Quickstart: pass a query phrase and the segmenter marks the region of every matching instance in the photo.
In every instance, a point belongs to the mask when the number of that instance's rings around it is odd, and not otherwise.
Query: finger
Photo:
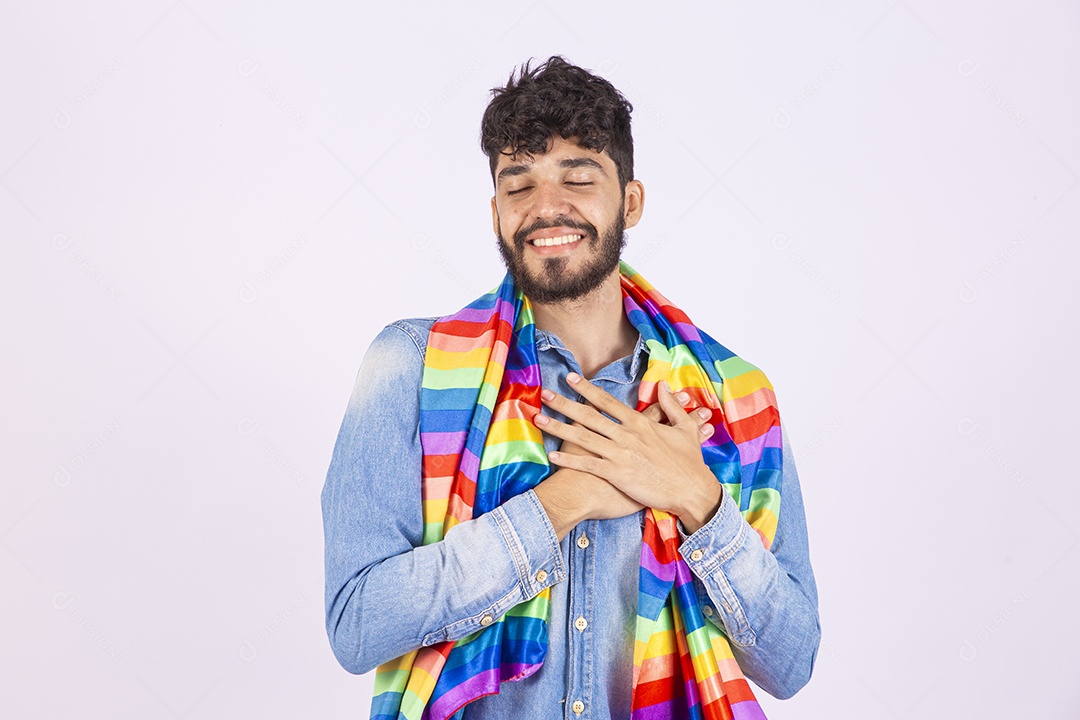
[[[606,437],[613,437],[619,430],[619,424],[602,414],[594,407],[588,404],[574,401],[548,389],[543,389],[541,393],[541,399],[544,404],[574,421],[574,423],[588,428]]]
[[[674,426],[685,426],[689,423],[694,425],[695,431],[698,426],[698,422],[694,422],[697,418],[692,416],[679,404],[671,390],[666,380],[660,382],[658,386],[658,402],[663,410],[669,421]]]
[[[564,441],[568,441],[589,452],[597,455],[601,455],[610,450],[611,441],[607,438],[582,425],[566,423],[538,412],[533,418],[533,422],[543,431]]]
[[[654,402],[640,412],[642,415],[649,419],[666,425],[667,420],[661,407],[658,402]],[[681,405],[685,406],[692,400],[688,394],[681,392],[675,394],[675,399],[679,401]],[[706,420],[708,416],[703,416]]]
[[[548,458],[551,463],[560,467],[568,468],[597,475],[599,477],[603,477],[602,473],[605,467],[603,458],[587,455],[581,455],[559,451],[553,451],[548,453]]]
[[[623,424],[638,420],[638,413],[633,409],[620,401],[578,374],[571,372],[566,375],[567,381],[572,387],[595,407]]]
[[[652,403],[640,413],[647,418],[655,422],[663,422],[665,418],[663,411],[658,403]]]
[[[570,440],[562,440],[559,447],[559,452],[581,455],[589,455],[596,456],[596,455]]]
[[[703,421],[703,423],[699,429],[699,441],[703,443],[713,435],[715,431],[715,427],[709,422]]]

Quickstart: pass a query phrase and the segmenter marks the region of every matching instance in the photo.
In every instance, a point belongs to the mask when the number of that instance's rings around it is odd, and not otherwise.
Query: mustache
[[[529,235],[539,230],[554,227],[569,227],[583,232],[590,241],[595,241],[598,236],[595,226],[586,222],[578,222],[571,219],[559,216],[550,222],[539,220],[528,227],[518,231],[514,236],[515,248],[519,251],[523,249]]]

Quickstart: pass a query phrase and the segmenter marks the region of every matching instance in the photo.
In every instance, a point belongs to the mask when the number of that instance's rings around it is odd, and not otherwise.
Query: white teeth
[[[534,246],[543,247],[562,245],[577,241],[583,237],[583,235],[565,235],[563,236],[548,238],[541,238],[533,240],[532,242]]]

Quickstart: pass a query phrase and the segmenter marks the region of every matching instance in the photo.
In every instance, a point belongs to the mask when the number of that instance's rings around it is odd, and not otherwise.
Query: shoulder
[[[422,360],[426,352],[427,340],[431,327],[440,318],[436,317],[402,318],[386,325],[378,334],[372,342],[370,351],[418,356]]]
[[[354,389],[350,407],[357,408],[366,402],[384,403],[388,401],[403,403],[416,395],[422,378],[428,331],[437,318],[405,318],[390,323],[383,327],[371,342],[365,353],[355,380]]]

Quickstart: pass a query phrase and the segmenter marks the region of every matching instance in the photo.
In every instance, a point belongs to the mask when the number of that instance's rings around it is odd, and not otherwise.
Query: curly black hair
[[[514,155],[521,151],[530,156],[545,153],[555,132],[565,139],[578,136],[582,147],[601,152],[606,151],[615,163],[621,190],[633,176],[633,145],[630,115],[633,108],[630,102],[608,81],[566,61],[562,56],[554,55],[532,70],[527,60],[521,68],[516,82],[513,70],[506,86],[491,89],[493,98],[485,110],[481,124],[480,144],[489,161],[493,182],[500,154]]]

